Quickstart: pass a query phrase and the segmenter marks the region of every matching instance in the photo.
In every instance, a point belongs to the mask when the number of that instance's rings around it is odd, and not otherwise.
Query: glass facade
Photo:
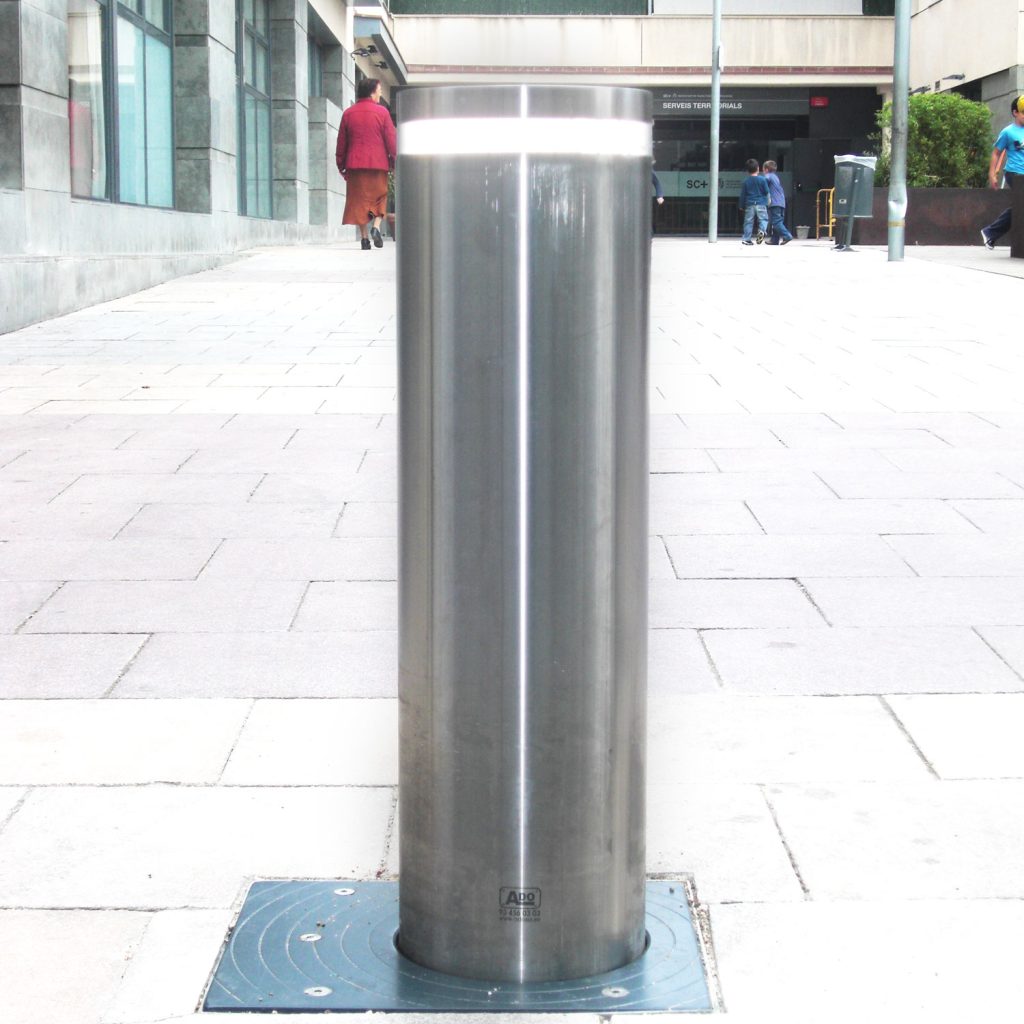
[[[107,106],[104,67],[104,26],[106,10],[99,0],[70,0],[68,8],[69,111],[71,187],[72,194],[87,198],[105,199],[109,197]]]
[[[248,216],[272,218],[272,165],[269,0],[241,0],[238,10],[237,41],[238,78],[240,83],[239,122],[239,202],[240,212]]]
[[[73,194],[89,198],[106,198],[133,204],[173,207],[174,199],[173,78],[169,3],[165,0],[69,0],[69,115],[71,126],[71,173]]]

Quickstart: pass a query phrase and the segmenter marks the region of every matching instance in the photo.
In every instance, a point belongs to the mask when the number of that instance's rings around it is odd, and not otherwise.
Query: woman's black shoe
[[[370,235],[373,240],[373,245],[379,248],[383,247],[383,241],[379,228],[373,227],[370,230]]]
[[[361,239],[361,250],[369,250],[371,247],[371,243],[368,237]]]

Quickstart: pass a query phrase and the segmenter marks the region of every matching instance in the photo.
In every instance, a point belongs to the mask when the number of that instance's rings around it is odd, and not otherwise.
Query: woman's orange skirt
[[[363,169],[356,169],[347,171],[347,195],[342,224],[348,225],[365,225],[371,218],[384,216],[386,212],[388,185],[388,172],[383,170]]]

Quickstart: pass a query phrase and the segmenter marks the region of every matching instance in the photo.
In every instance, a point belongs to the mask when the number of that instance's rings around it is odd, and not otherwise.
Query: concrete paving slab
[[[398,521],[398,509],[397,502],[366,502],[346,501],[334,532],[334,536],[397,537]]]
[[[788,502],[832,498],[836,497],[816,475],[806,472],[795,471],[782,473],[759,472],[741,473],[711,473],[657,474],[650,478],[650,498],[652,506],[663,503],[673,503],[677,501],[713,501],[771,499]]]
[[[797,584],[789,580],[652,580],[649,589],[649,619],[651,628],[751,628],[780,626],[813,627],[816,623],[825,628],[826,623]]]
[[[126,965],[140,945],[152,915],[145,913],[116,910],[98,912],[82,911],[0,910],[0,946],[4,951],[4,969],[0,973],[0,998],[5,1024],[98,1024],[117,991]]]
[[[398,582],[315,582],[310,585],[292,628],[301,632],[309,631],[326,632],[369,630],[398,631]]]
[[[23,789],[7,787],[0,787],[0,830],[1,832],[28,791]]]
[[[932,499],[902,500],[867,499],[833,499],[828,500],[794,501],[760,498],[750,500],[749,508],[764,532],[770,534],[966,534],[978,532],[978,527],[958,512],[958,504]]]
[[[228,539],[224,541],[203,571],[202,579],[220,581],[243,580],[361,580],[389,581],[397,579],[398,543],[390,538],[333,538],[324,540],[292,538],[285,540]]]
[[[145,642],[145,636],[99,635],[89,636],[36,635],[0,635],[0,699],[39,698],[78,698],[101,697],[111,689]]]
[[[60,908],[225,908],[233,906],[245,880],[257,877],[369,877],[377,870],[383,851],[383,837],[391,809],[391,791],[380,789],[243,788],[159,786],[101,788],[83,787],[35,789],[0,836],[0,906]]]
[[[918,471],[910,472],[893,470],[886,472],[845,472],[837,470],[826,470],[819,474],[824,483],[842,498],[923,499],[931,498],[948,499],[1024,498],[1024,490],[1007,478],[992,472],[931,473]]]
[[[221,781],[226,785],[257,786],[277,785],[356,786],[393,787],[398,783],[398,709],[396,700],[358,700],[348,699],[301,700],[257,700],[228,762]]]
[[[158,782],[187,783],[216,783],[252,707],[248,701],[202,700],[144,700],[132,701],[71,699],[54,702],[50,700],[5,700],[0,705],[0,785],[119,785]]]
[[[17,629],[45,603],[58,589],[54,583],[40,583],[6,582],[0,581],[0,633],[12,633]]]
[[[1024,690],[1024,681],[974,632],[964,627],[928,628],[862,628],[823,629],[709,630],[703,633],[704,643],[726,690],[754,694],[821,694],[971,693]]]
[[[1020,853],[1024,839],[1024,780],[934,781],[914,783],[903,782],[770,786],[767,793],[780,827],[805,885],[814,900],[1024,899],[1024,878],[1020,871]]]
[[[925,765],[880,701],[865,697],[847,697],[825,700],[801,697],[751,697],[720,694],[662,697],[648,723],[648,776],[651,784],[672,782],[749,783],[873,780],[922,780],[931,777]]]
[[[696,784],[671,783],[650,785],[647,800],[647,872],[675,876],[691,874],[698,880],[701,900],[713,902],[774,901],[803,900],[803,893],[760,788],[754,785]]]
[[[688,535],[743,534],[760,534],[764,532],[748,505],[741,500],[728,502],[716,501],[667,501],[651,502],[649,513],[649,528],[652,534],[669,536]]]
[[[1024,923],[1024,905],[1017,901],[889,901],[882,899],[870,902],[782,903],[716,905],[711,908],[711,921],[726,1011],[725,1022],[785,1021],[789,1024],[819,1024],[823,1020],[855,1024],[867,1020],[914,1022],[945,1020],[1001,1020],[1024,1000],[1024,980],[1015,965],[1016,942]]]
[[[889,545],[922,577],[1024,577],[1024,535],[998,535],[962,537],[955,540],[949,537],[887,537]]]
[[[838,626],[933,626],[1024,625],[1024,579],[1012,578],[1002,579],[995,588],[985,578],[926,578],[858,580],[817,578],[806,580],[807,590],[831,623]]]
[[[977,628],[976,632],[1015,673],[1024,677],[1024,626],[997,626]]]
[[[65,504],[137,502],[141,504],[151,502],[213,503],[247,500],[263,479],[259,473],[194,474],[181,472],[172,474],[93,474],[83,475],[61,491],[58,501]]]
[[[122,582],[72,582],[65,585],[23,628],[25,633],[219,633],[261,630],[272,631],[288,630],[305,588],[298,582],[199,581],[188,582],[168,581]]]
[[[721,685],[708,656],[698,631],[690,629],[653,629],[648,632],[648,689],[652,699],[657,700],[662,694],[675,695],[692,693],[717,692]]]
[[[103,1010],[102,1024],[147,1024],[176,1017],[190,1017],[202,998],[211,970],[232,920],[233,912],[223,910],[166,910],[153,914],[127,965],[113,998]]]
[[[941,779],[977,779],[1024,778],[1024,747],[1020,744],[1024,731],[1024,694],[970,694],[964,695],[893,696],[886,698],[888,703]]]
[[[1024,501],[1014,500],[969,500],[950,502],[952,507],[979,530],[988,533],[1005,533],[1018,534],[1024,530]]]
[[[342,515],[343,504],[320,506],[226,502],[222,504],[198,504],[154,503],[145,505],[123,524],[118,539],[134,539],[243,538],[247,539],[328,538]],[[4,528],[0,517],[0,535]]]
[[[17,539],[0,544],[0,577],[9,581],[74,580],[190,580],[196,578],[213,555],[219,541],[213,540],[130,540],[63,540],[58,543],[52,540]]]
[[[666,537],[665,541],[677,578],[753,579],[758,578],[911,576],[913,571],[880,537],[813,536],[790,536]]]
[[[327,633],[258,633],[155,635],[125,673],[114,692],[116,696],[201,697],[395,697],[398,677],[397,634],[389,632],[349,632]]]

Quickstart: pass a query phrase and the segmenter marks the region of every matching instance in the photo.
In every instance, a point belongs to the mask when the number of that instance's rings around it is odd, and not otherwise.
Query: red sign
[[[810,108],[825,108],[829,106],[829,96],[810,96]]]

